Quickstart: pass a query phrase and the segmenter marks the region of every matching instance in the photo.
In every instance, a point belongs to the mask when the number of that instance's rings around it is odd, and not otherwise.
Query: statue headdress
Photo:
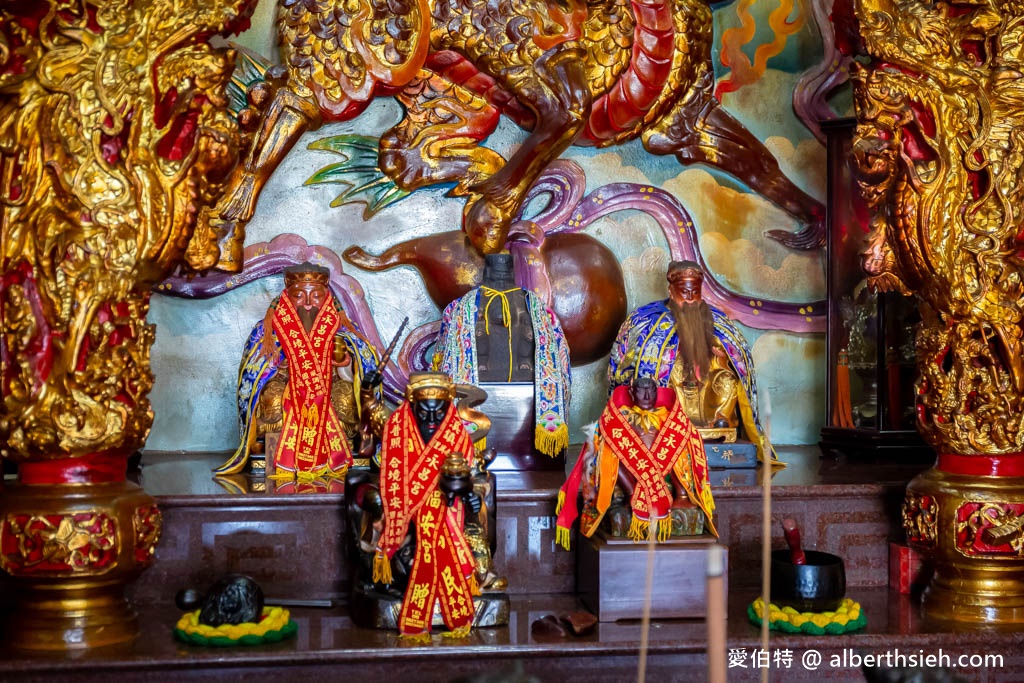
[[[406,389],[406,400],[422,400],[436,398],[452,401],[455,397],[455,384],[447,374],[439,372],[411,373]]]
[[[697,262],[688,260],[682,261],[673,261],[669,264],[666,277],[668,281],[672,282],[677,280],[690,279],[703,279],[703,271]]]
[[[309,262],[304,263],[286,268],[284,271],[284,276],[285,286],[301,282],[309,282],[329,286],[330,276],[330,272],[327,268],[313,264]]]

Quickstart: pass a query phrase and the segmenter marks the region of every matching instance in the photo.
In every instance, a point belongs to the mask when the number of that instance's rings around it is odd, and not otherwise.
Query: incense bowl
[[[800,612],[820,612],[833,611],[839,607],[845,594],[846,583],[844,564],[841,557],[828,553],[809,550],[805,551],[807,563],[802,565],[792,564],[789,549],[773,550],[771,561],[771,589],[770,602],[780,606],[789,606]]]

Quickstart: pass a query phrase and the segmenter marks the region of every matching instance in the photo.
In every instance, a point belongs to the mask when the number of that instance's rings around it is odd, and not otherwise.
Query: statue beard
[[[310,331],[320,310],[318,309],[300,307],[296,307],[296,311],[303,326],[307,333]]]
[[[706,302],[700,301],[693,303],[678,303],[669,298],[668,305],[675,319],[678,341],[676,360],[683,365],[685,378],[692,376],[701,380],[707,379],[712,357],[712,346],[710,337],[713,333],[713,322],[710,309]]]

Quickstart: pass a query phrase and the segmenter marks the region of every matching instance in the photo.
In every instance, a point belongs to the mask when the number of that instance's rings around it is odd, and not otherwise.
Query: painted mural
[[[267,181],[246,231],[245,269],[236,275],[216,274],[167,280],[153,299],[149,319],[161,329],[151,355],[156,380],[151,398],[157,416],[146,447],[153,450],[232,450],[238,442],[234,392],[240,354],[248,332],[282,285],[279,273],[285,265],[309,259],[327,266],[342,304],[374,344],[383,347],[409,315],[412,328],[402,341],[400,363],[385,376],[388,387],[401,386],[404,373],[422,366],[440,317],[439,293],[428,290],[419,270],[400,258],[389,268],[372,271],[363,267],[403,242],[413,243],[461,229],[466,198],[451,195],[451,185],[422,188],[410,193],[398,188],[375,167],[379,137],[405,117],[405,109],[392,98],[377,98],[357,118],[306,132]],[[558,310],[559,285],[543,265],[542,251],[569,235],[582,235],[610,251],[622,269],[628,310],[665,296],[665,271],[670,260],[694,259],[704,266],[708,300],[739,322],[752,347],[770,436],[776,444],[814,443],[824,419],[824,254],[814,222],[754,191],[726,169],[702,163],[683,166],[673,153],[655,157],[638,139],[608,148],[571,147],[541,173],[512,224],[509,246],[526,281]],[[742,0],[714,7],[712,49],[715,80],[713,91],[723,110],[745,128],[778,162],[779,169],[811,206],[824,201],[825,152],[816,122],[835,115],[827,96],[845,79],[845,67],[819,28],[827,19],[828,9],[788,0]],[[583,425],[596,419],[606,399],[607,353],[589,352],[574,360],[574,387],[570,418],[574,441]],[[259,4],[250,30],[240,38],[256,70],[277,61],[273,32],[273,2]],[[505,116],[482,144],[508,159],[526,142],[528,135]]]

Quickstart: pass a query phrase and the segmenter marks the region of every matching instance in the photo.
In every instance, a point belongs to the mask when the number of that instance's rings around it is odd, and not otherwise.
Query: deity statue
[[[412,638],[429,637],[436,602],[445,625],[453,638],[465,636],[475,621],[474,594],[479,594],[473,553],[464,528],[467,517],[478,514],[482,506],[471,479],[471,470],[477,455],[457,409],[455,383],[444,373],[413,373],[406,390],[406,399],[387,420],[381,445],[379,503],[382,512],[373,562],[373,582],[388,585],[400,578],[393,575],[394,567],[408,574],[402,578],[406,586],[398,618],[399,634]],[[412,556],[405,562],[392,562],[398,553]]]
[[[685,411],[680,388],[660,388],[651,377],[638,377],[629,385],[615,388],[597,423],[597,430],[588,442],[558,495],[556,541],[568,550],[571,524],[580,516],[580,529],[584,536],[591,537],[607,518],[605,529],[612,536],[626,535],[638,543],[653,536],[660,542],[675,536],[700,535],[705,528],[717,537],[712,518],[714,503],[708,478],[708,467],[701,437]],[[582,489],[584,503],[582,514],[577,509],[577,493]],[[629,520],[628,528],[621,522],[626,516]]]
[[[486,255],[482,283],[445,308],[434,364],[435,369],[452,377],[454,382],[475,385],[481,382],[534,382],[535,442],[536,450],[552,457],[561,453],[568,445],[567,411],[570,398],[571,378],[568,347],[558,318],[535,293],[517,286],[515,282],[512,255],[504,253]]]
[[[374,423],[379,434],[386,416],[382,402],[369,400],[375,392],[379,396],[379,382],[369,384],[369,396],[362,388],[364,378],[377,370],[378,358],[371,344],[357,331],[330,290],[328,269],[308,263],[285,269],[285,290],[270,306],[264,320],[257,323],[246,344],[239,375],[238,403],[241,426],[241,444],[229,460],[214,471],[220,476],[244,471],[252,454],[267,446],[258,440],[272,433],[280,433],[275,454],[275,479],[343,478],[353,459],[353,441],[358,455],[367,459],[375,449],[372,434]]]
[[[716,439],[736,441],[738,428],[741,424],[745,438],[756,445],[759,460],[764,460],[767,442],[758,418],[757,398],[751,351],[740,330],[719,310],[702,299],[703,273],[698,263],[691,261],[674,261],[669,264],[667,275],[669,298],[652,302],[635,310],[622,325],[610,356],[608,375],[611,389],[630,383],[636,378],[651,377],[659,386],[677,388],[684,411],[705,440]]]

